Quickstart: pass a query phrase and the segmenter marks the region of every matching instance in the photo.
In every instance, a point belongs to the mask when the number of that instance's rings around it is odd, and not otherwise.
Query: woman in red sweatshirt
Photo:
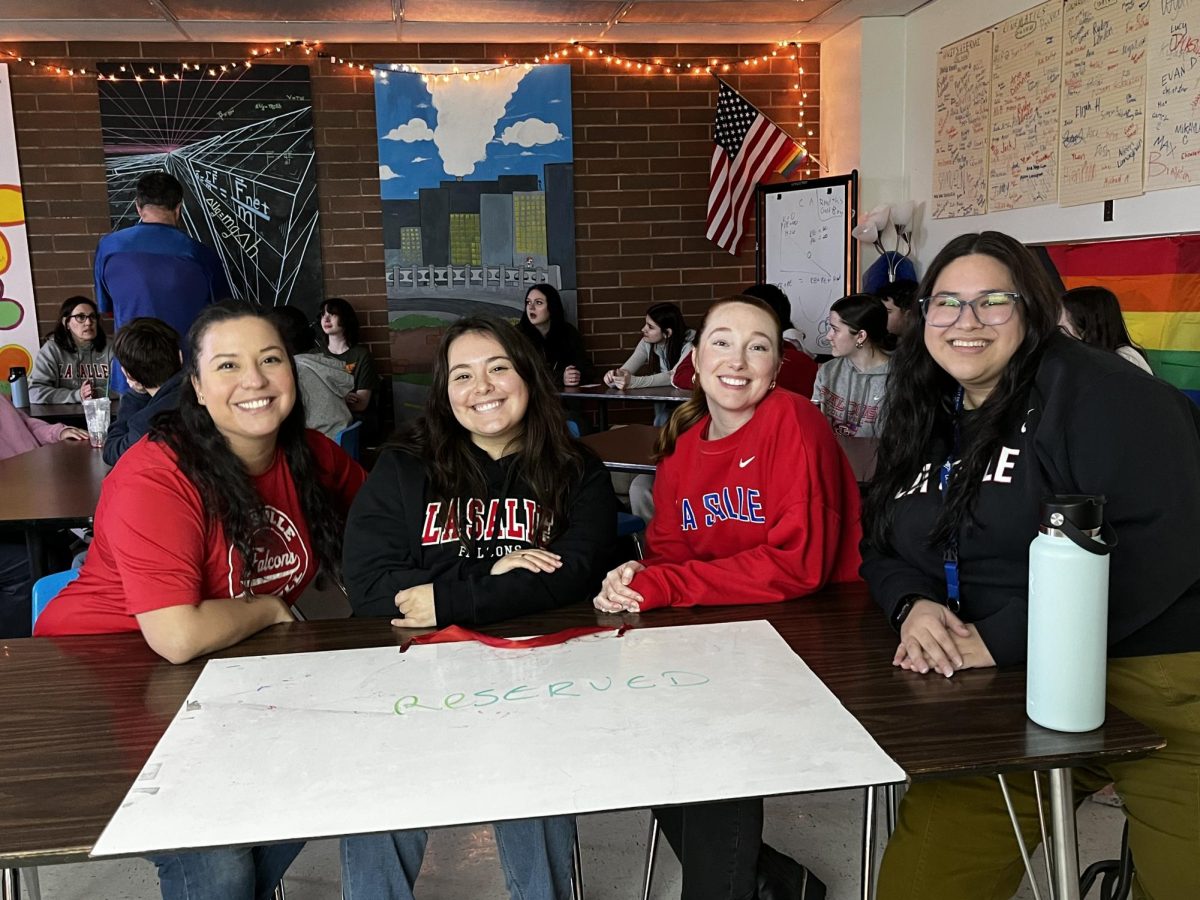
[[[859,563],[859,494],[854,476],[822,414],[803,396],[776,389],[782,342],[779,320],[766,304],[752,297],[736,296],[715,303],[706,316],[693,352],[697,377],[693,397],[673,414],[656,447],[660,460],[654,489],[655,515],[646,534],[650,554],[642,561],[629,561],[609,572],[594,604],[599,610],[643,612],[659,607],[777,602],[805,595],[831,582],[856,580]],[[756,864],[761,843],[762,800],[754,799],[695,805],[654,811],[683,864],[683,900],[753,898],[756,891]]]

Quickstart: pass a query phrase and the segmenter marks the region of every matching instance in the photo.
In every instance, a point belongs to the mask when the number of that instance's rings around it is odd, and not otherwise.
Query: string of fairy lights
[[[768,68],[772,60],[780,58],[797,62],[792,90],[799,95],[796,101],[797,124],[811,137],[815,134],[805,121],[808,92],[803,82],[805,72],[799,61],[803,44],[780,40],[766,53],[745,57],[722,57],[712,56],[666,61],[660,57],[636,58],[575,41],[549,52],[522,59],[505,57],[492,64],[452,66],[449,72],[444,71],[446,63],[392,63],[383,66],[342,56],[326,49],[320,41],[288,40],[252,47],[244,58],[225,62],[125,63],[100,73],[94,65],[47,62],[10,49],[0,48],[0,60],[27,66],[46,73],[71,78],[87,77],[105,81],[167,82],[193,77],[218,79],[260,62],[302,54],[325,63],[334,71],[350,75],[369,74],[374,78],[386,81],[389,72],[419,73],[423,80],[446,83],[458,78],[465,82],[478,82],[515,67],[530,69],[539,65],[568,63],[575,59],[602,59],[606,69],[631,75],[656,76],[717,76],[728,73],[747,73]]]

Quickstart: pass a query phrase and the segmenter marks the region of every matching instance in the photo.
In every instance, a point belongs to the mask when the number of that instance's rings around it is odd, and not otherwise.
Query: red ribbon
[[[473,641],[498,649],[530,649],[561,644],[573,639],[599,633],[615,631],[615,637],[620,637],[628,630],[628,626],[623,626],[618,629],[598,626],[590,626],[569,628],[555,633],[520,639],[514,639],[491,636],[455,625],[409,639],[401,645],[400,652],[404,652],[414,645],[434,644]]]

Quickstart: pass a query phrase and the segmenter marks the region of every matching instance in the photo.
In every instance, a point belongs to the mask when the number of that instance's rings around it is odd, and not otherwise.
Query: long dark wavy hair
[[[536,541],[543,546],[564,530],[570,495],[581,481],[585,463],[584,449],[570,434],[560,398],[538,352],[514,326],[490,316],[470,316],[458,320],[444,333],[434,361],[432,383],[423,415],[398,435],[394,445],[423,460],[435,499],[442,503],[443,526],[451,510],[469,499],[488,497],[487,479],[469,433],[456,418],[449,399],[449,351],[455,340],[469,333],[492,337],[499,343],[528,390],[528,402],[521,434],[509,455],[514,457],[505,475],[509,483],[522,482],[528,485],[537,504],[552,517],[552,529],[538,526]],[[459,529],[463,542],[471,543],[465,529]]]
[[[683,433],[703,419],[708,413],[707,397],[697,376],[692,391],[692,396],[675,410],[657,438],[652,456],[656,463],[673,453],[678,439]],[[724,306],[735,303],[748,305],[767,313],[774,326],[772,334],[777,365],[782,358],[783,326],[776,312],[769,303],[759,298],[746,295],[733,295],[721,299],[712,304],[706,312],[700,328],[695,338],[694,346],[703,357],[702,341],[707,330],[714,311]]]
[[[64,351],[73,354],[77,353],[79,349],[67,324],[67,320],[76,306],[83,304],[88,305],[97,317],[96,322],[96,335],[92,344],[94,350],[98,352],[105,348],[107,339],[97,305],[89,298],[82,296],[75,296],[65,299],[61,305],[56,326],[51,335],[51,340]]]
[[[974,421],[934,529],[930,537],[931,546],[943,545],[965,524],[973,509],[986,468],[997,454],[1005,436],[1025,412],[1025,406],[1045,344],[1056,333],[1059,314],[1058,296],[1043,267],[1028,249],[1009,235],[991,231],[961,235],[948,243],[933,261],[920,284],[919,297],[929,297],[946,266],[963,257],[978,254],[992,258],[1009,272],[1015,292],[1021,296],[1014,314],[1020,317],[1026,331],[998,383],[982,405],[973,414]],[[888,384],[888,416],[878,445],[876,473],[864,503],[864,532],[868,543],[879,549],[887,549],[896,496],[910,487],[920,470],[929,462],[936,440],[952,447],[957,382],[936,363],[925,345],[927,325],[908,329],[891,360]]]
[[[254,552],[253,537],[262,522],[263,502],[253,485],[252,478],[217,427],[207,409],[199,403],[195,389],[204,337],[213,325],[253,317],[267,322],[278,333],[266,310],[241,301],[230,300],[204,308],[188,332],[187,377],[182,382],[178,409],[155,417],[149,438],[165,443],[175,454],[181,472],[195,485],[200,494],[211,526],[219,522],[242,558],[241,584],[248,585]],[[294,359],[286,352],[296,386],[294,406],[278,430],[277,445],[284,454],[318,559],[340,581],[342,534],[345,526],[320,482],[319,473],[305,436],[304,416]],[[280,346],[286,346],[281,335]]]
[[[1111,291],[1101,286],[1081,286],[1064,292],[1062,296],[1063,306],[1076,334],[1083,342],[1115,353],[1120,347],[1129,346],[1146,359],[1146,355],[1141,347],[1134,343],[1127,329],[1117,296]]]
[[[664,337],[666,344],[666,356],[667,370],[673,369],[678,362],[680,358],[688,329],[681,310],[676,304],[664,302],[655,304],[649,307],[646,314],[664,333]],[[670,336],[665,336],[667,330],[671,331]]]

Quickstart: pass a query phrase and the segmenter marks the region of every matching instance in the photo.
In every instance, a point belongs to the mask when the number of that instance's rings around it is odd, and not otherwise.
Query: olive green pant
[[[1134,900],[1197,900],[1200,896],[1200,652],[1110,660],[1107,673],[1107,702],[1166,737],[1167,748],[1141,759],[1072,768],[1077,802],[1112,781],[1123,798],[1136,874],[1133,890]],[[900,806],[898,824],[883,856],[877,898],[883,900],[1009,900],[1019,886],[1024,870],[1001,790],[994,776],[920,782],[911,786]],[[1029,850],[1041,842],[1033,780],[1029,774],[1015,774],[1006,778]],[[1047,784],[1043,778],[1043,795],[1049,803]]]

